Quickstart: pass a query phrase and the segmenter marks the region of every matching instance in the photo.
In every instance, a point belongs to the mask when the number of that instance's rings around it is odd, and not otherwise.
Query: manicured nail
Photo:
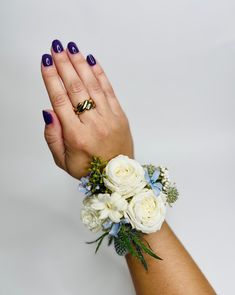
[[[53,122],[53,118],[51,114],[48,112],[43,110],[43,116],[45,124],[48,125],[52,123]]]
[[[54,40],[52,43],[52,47],[54,52],[59,53],[63,51],[64,50],[62,44],[59,40]]]
[[[79,50],[77,46],[74,42],[69,42],[67,46],[68,49],[71,54],[75,54],[79,52]]]
[[[94,66],[96,63],[96,61],[93,55],[89,54],[86,59],[88,63],[90,66]]]
[[[53,60],[51,55],[47,54],[44,54],[42,57],[42,64],[46,67],[51,66],[53,64]]]

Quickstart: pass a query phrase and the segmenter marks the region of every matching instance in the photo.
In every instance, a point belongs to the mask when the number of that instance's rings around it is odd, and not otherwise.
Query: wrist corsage
[[[146,270],[149,269],[143,254],[145,253],[157,259],[162,260],[151,248],[147,241],[144,238],[144,234],[152,233],[160,230],[161,226],[165,219],[167,205],[171,206],[178,199],[178,192],[175,184],[170,182],[168,169],[162,166],[156,167],[153,165],[141,165],[135,160],[123,155],[120,155],[106,162],[98,157],[93,157],[89,171],[89,175],[79,180],[79,191],[85,194],[81,211],[81,218],[83,223],[93,232],[102,231],[102,235],[95,240],[87,244],[97,243],[96,252],[97,252],[104,238],[108,237],[108,245],[114,244],[117,254],[122,255],[129,253],[137,258],[143,265]]]

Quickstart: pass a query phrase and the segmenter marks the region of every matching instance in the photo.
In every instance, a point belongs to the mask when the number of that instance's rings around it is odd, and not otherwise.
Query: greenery
[[[167,191],[167,201],[170,206],[172,206],[170,205],[177,201],[179,194],[177,188],[175,186],[174,184],[174,186],[170,186]]]
[[[106,236],[110,233],[108,231],[106,232],[100,236],[100,237],[95,240],[90,242],[85,242],[88,244],[92,244],[97,242],[98,243],[95,251],[96,254],[99,249],[102,242],[105,237]]]
[[[167,198],[166,200],[170,207],[172,207],[172,204],[176,202],[179,196],[179,193],[175,185],[176,184],[169,184],[171,185],[164,190],[164,188],[163,186],[163,190],[165,194],[166,192]],[[158,169],[161,171],[160,167],[157,168],[157,167],[151,164],[147,165],[143,165],[143,168],[147,169],[148,173],[150,177],[151,178],[155,170]],[[160,173],[157,181],[162,183],[163,178]],[[146,186],[149,188],[151,188],[151,186],[149,185]]]
[[[124,256],[129,253],[141,262],[145,269],[148,270],[148,266],[145,258],[145,254],[149,255],[156,259],[163,260],[159,256],[155,254],[148,243],[144,238],[142,233],[132,228],[131,224],[124,224],[124,223],[120,225],[119,231],[116,237],[109,234],[110,229],[105,230],[102,235],[95,240],[87,243],[88,244],[97,243],[95,254],[98,251],[106,235],[108,239],[108,246],[114,244],[115,249],[118,255]],[[103,161],[101,158],[93,156],[91,164],[89,171],[90,172],[88,185],[92,194],[103,193],[112,193],[109,189],[105,187],[104,182],[105,175],[104,170],[107,164],[107,161]],[[171,206],[178,198],[179,194],[175,184],[171,184],[167,189],[166,193],[167,197],[167,203]],[[157,167],[151,164],[147,165],[143,165],[143,168],[147,169],[150,179],[156,170],[161,168]],[[158,179],[161,183],[162,178],[160,174]],[[150,189],[151,187],[149,184],[148,186]]]
[[[97,243],[98,243],[95,252],[96,254],[104,238],[108,235],[108,245],[111,245],[114,241],[114,246],[117,253],[117,254],[122,256],[127,254],[128,253],[137,258],[142,264],[146,270],[148,270],[148,266],[144,256],[144,253],[149,255],[156,259],[163,260],[159,256],[155,254],[146,240],[145,240],[140,232],[132,228],[130,224],[122,224],[118,233],[118,237],[116,237],[110,236],[108,231],[107,231],[98,238],[95,240],[91,242],[87,242],[88,244]]]
[[[157,167],[151,164],[147,164],[149,165],[143,165],[142,167],[146,169],[147,169],[147,171],[149,175],[150,179],[155,171],[156,169],[157,171]]]
[[[105,187],[103,180],[105,176],[104,173],[104,168],[106,167],[107,163],[107,161],[105,161],[98,157],[94,156],[93,156],[89,170],[90,174],[89,176],[89,180],[88,184],[91,188],[91,190],[92,194],[97,193],[105,193],[110,191]]]

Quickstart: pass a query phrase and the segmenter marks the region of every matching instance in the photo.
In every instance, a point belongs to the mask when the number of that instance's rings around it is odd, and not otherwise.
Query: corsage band
[[[81,218],[83,223],[93,232],[101,231],[103,233],[95,240],[87,243],[97,243],[96,252],[97,252],[104,238],[108,237],[108,245],[113,244],[118,255],[125,255],[129,253],[138,259],[147,271],[148,266],[143,254],[147,254],[157,259],[162,260],[151,248],[151,247],[144,238],[144,234],[148,234],[160,230],[165,218],[167,205],[171,207],[174,202],[178,199],[178,191],[174,183],[170,183],[168,169],[162,166],[146,165],[139,164],[139,162],[124,155],[119,155],[107,162],[97,157],[93,157],[89,170],[89,174],[79,180],[79,191],[85,194],[81,211]]]

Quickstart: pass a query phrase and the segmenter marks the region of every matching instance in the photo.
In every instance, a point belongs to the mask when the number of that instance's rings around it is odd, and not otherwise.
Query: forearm
[[[144,237],[149,243],[151,247],[163,260],[156,260],[148,255],[144,255],[149,266],[148,272],[146,272],[141,264],[133,257],[129,253],[126,257],[128,265],[136,291],[136,295],[155,295],[159,294],[163,295],[191,295],[216,294],[213,289],[192,258],[172,231],[168,224],[164,222],[160,231],[147,235]]]
[[[134,159],[133,143],[128,120],[115,94],[110,82],[101,66],[92,55],[87,55],[86,60],[74,42],[70,42],[65,50],[59,40],[53,40],[51,48],[51,55],[45,53],[42,57],[41,69],[44,82],[54,111],[50,110],[43,112],[45,123],[45,137],[56,164],[77,179],[86,176],[88,168],[94,154],[108,161],[118,155],[124,155]],[[165,260],[161,261],[146,257],[150,272],[146,273],[142,265],[128,254],[127,260],[138,295],[162,294],[167,295],[215,294],[213,290],[190,256],[165,222],[161,230],[145,236],[151,247]],[[156,181],[149,179],[150,183],[147,185],[143,168],[125,158],[129,164],[122,165],[111,173],[111,186],[100,190],[96,176],[101,174],[101,180],[99,184],[104,184],[101,171],[94,177],[95,183],[95,194],[94,202],[89,203],[84,213],[89,215],[88,221],[94,217],[95,222],[88,226],[97,226],[96,222],[100,221],[100,228],[105,218],[117,224],[122,218],[130,205],[127,201],[127,196],[132,197],[132,217],[138,224],[138,220],[154,217],[156,228],[165,215],[164,198],[158,195],[157,199],[153,190],[148,187],[157,185]],[[128,186],[118,194],[116,186],[113,191],[113,184],[117,185],[122,183],[122,179],[126,180],[129,176],[135,182],[134,196],[132,186],[128,192]],[[139,206],[141,199],[144,204],[137,217],[133,210],[135,206]],[[150,221],[146,226],[148,231],[142,232],[154,232]],[[84,179],[82,190],[87,192],[86,182]],[[102,195],[96,203],[96,191]],[[140,187],[147,189],[144,193],[139,190]],[[107,188],[112,192],[103,195]],[[156,204],[149,209],[148,204]],[[127,242],[127,250],[131,248]],[[129,230],[127,225],[124,230]]]

